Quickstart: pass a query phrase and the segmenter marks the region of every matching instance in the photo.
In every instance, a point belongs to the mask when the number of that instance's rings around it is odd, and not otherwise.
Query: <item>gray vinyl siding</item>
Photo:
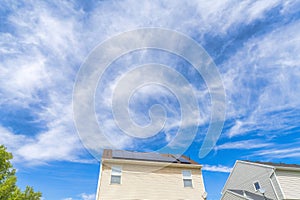
[[[240,196],[229,191],[226,191],[224,195],[222,196],[221,200],[245,200],[246,198]]]
[[[227,189],[234,189],[245,190],[256,194],[260,194],[254,189],[253,183],[257,181],[258,181],[261,187],[261,188],[265,189],[265,196],[272,199],[277,199],[273,189],[272,186],[270,179],[270,175],[273,173],[273,169],[261,166],[254,165],[252,164],[239,161],[237,161],[235,166],[229,178],[228,179],[226,184],[223,190],[223,194]]]
[[[285,196],[285,199],[300,199],[300,172],[298,171],[290,171],[276,170],[276,175],[279,183],[282,189]]]
[[[282,193],[281,189],[276,177],[275,173],[274,172],[270,178],[270,182],[271,181],[273,185],[273,189],[274,191],[277,195],[279,199],[284,199],[284,197]]]

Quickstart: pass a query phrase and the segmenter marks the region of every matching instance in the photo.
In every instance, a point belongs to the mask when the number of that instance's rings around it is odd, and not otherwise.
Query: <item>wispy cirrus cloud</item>
[[[295,22],[287,25],[283,28],[278,28],[268,33],[248,41],[240,51],[226,62],[223,66],[228,69],[224,76],[224,84],[227,91],[229,103],[229,107],[228,118],[232,117],[236,118],[235,124],[227,133],[229,137],[246,134],[252,131],[269,131],[280,130],[283,132],[296,125],[299,117],[297,117],[297,108],[300,102],[297,97],[300,92],[299,81],[298,77],[300,73],[300,61],[296,53],[300,50],[300,45],[296,41],[300,40],[297,28],[300,22]],[[240,66],[238,67],[230,67],[232,66]]]
[[[222,74],[228,99],[228,117],[237,121],[228,133],[229,137],[245,133],[257,129],[257,124],[262,124],[258,129],[265,130],[273,126],[272,121],[268,119],[269,113],[284,108],[291,109],[299,104],[297,96],[299,89],[298,77],[299,73],[297,52],[299,52],[298,22],[279,22],[279,27],[263,31],[257,30],[260,34],[255,35],[237,42],[240,46],[236,47],[230,44],[236,42],[240,27],[251,27],[256,23],[270,17],[269,13],[276,10],[283,16],[297,12],[295,2],[266,1],[262,2],[242,1],[244,2],[226,1],[211,2],[203,1],[175,2],[170,4],[166,1],[138,2],[129,0],[122,2],[98,2],[88,8],[83,8],[77,1],[63,2],[58,1],[46,2],[23,1],[2,4],[0,9],[6,11],[2,18],[4,26],[8,28],[0,33],[0,61],[0,109],[13,108],[21,111],[25,109],[29,109],[35,121],[43,123],[44,129],[35,134],[30,131],[17,132],[13,125],[0,122],[3,129],[3,135],[9,135],[3,143],[7,145],[26,160],[61,160],[71,158],[78,159],[75,155],[78,149],[82,148],[77,137],[72,117],[72,91],[76,74],[83,59],[94,46],[115,34],[141,27],[162,27],[176,30],[189,35],[205,46],[214,58],[219,58],[229,48],[228,57],[224,57],[219,68]],[[205,87],[200,89],[196,87],[195,91],[202,103],[199,104],[202,111],[202,123],[206,123],[209,118],[209,95]],[[276,129],[286,128],[294,124],[298,118],[290,119],[287,112],[286,122],[277,125]],[[44,145],[49,151],[57,148],[61,150],[61,154],[52,156],[38,153],[44,151]],[[104,102],[109,103],[113,82],[103,94]],[[118,146],[132,145],[132,141],[124,138],[118,140]],[[107,130],[116,130],[113,119],[107,118]],[[215,39],[223,39],[215,52],[210,47]],[[170,118],[169,128],[178,126],[178,116]],[[145,98],[154,95],[152,90],[146,90],[142,92]],[[27,144],[21,147],[11,141],[25,140]],[[143,60],[145,56],[139,55],[129,61]],[[168,106],[169,111],[176,114],[176,107]],[[137,112],[136,119],[146,119]],[[61,137],[69,147],[62,147]],[[282,117],[277,116],[276,122],[282,121]],[[193,80],[193,73],[187,71],[186,75],[190,74]],[[114,76],[124,72],[113,72]],[[12,113],[8,118],[16,118]],[[209,40],[206,36],[211,36],[213,40]],[[133,111],[140,111],[137,107]]]
[[[296,146],[298,146],[299,145],[292,146],[294,145],[288,145],[290,146],[284,145],[277,145],[277,148],[273,148],[261,150],[254,152],[252,156],[255,157],[259,156],[263,158],[268,160],[272,160],[291,159],[291,158],[295,160],[294,162],[299,160],[300,154],[300,148]]]
[[[273,143],[265,141],[266,140],[256,139],[247,139],[245,140],[240,140],[232,142],[227,142],[223,144],[217,145],[215,148],[215,150],[224,150],[241,149],[255,149],[267,147],[274,145]]]
[[[150,27],[160,27],[178,31],[191,37],[204,47],[214,60],[222,76],[227,98],[227,119],[221,143],[216,147],[221,151],[211,155],[216,165],[204,165],[203,170],[228,173],[231,168],[222,163],[232,163],[241,157],[263,160],[299,162],[299,145],[296,141],[299,128],[299,38],[299,14],[300,5],[298,1],[235,1],[229,0],[221,1],[166,1],[162,0],[146,1],[127,0],[123,1],[30,1],[13,1],[3,0],[0,7],[0,143],[5,144],[14,155],[18,165],[29,164],[40,165],[55,161],[66,161],[86,163],[83,147],[76,133],[72,113],[72,92],[77,73],[84,59],[95,46],[114,35],[137,28]],[[104,118],[104,129],[107,134],[119,133],[112,115],[105,112],[110,106],[111,96],[117,79],[130,70],[131,65],[156,61],[177,70],[190,79],[192,87],[199,101],[201,130],[205,130],[210,117],[210,95],[204,82],[195,73],[187,63],[161,52],[141,51],[114,62],[103,83],[98,85],[98,89],[104,86],[104,90],[98,90],[96,105],[105,108],[97,111],[98,120]],[[174,96],[166,90],[156,87],[144,87],[132,96],[128,109],[133,120],[140,125],[149,124],[148,107],[153,102],[163,102],[169,115],[165,133],[158,141],[169,142],[180,124],[180,110]],[[140,146],[131,139],[113,136],[117,147],[136,148],[151,151],[155,146],[150,148],[147,142]],[[64,197],[68,199],[90,199],[96,197],[90,193],[78,195],[79,193],[68,194],[64,190],[57,199]],[[213,191],[209,194],[218,193],[213,176]],[[60,192],[61,188],[53,184],[53,190]],[[139,78],[142,79],[149,74],[142,73]],[[93,131],[93,127],[87,127],[85,131]],[[191,146],[191,155],[196,154]],[[193,124],[192,118],[186,125]],[[43,177],[33,171],[33,175]],[[201,131],[198,138],[204,136]],[[205,158],[202,163],[209,162]],[[292,137],[281,138],[286,135]]]
[[[72,3],[67,3],[59,7],[59,11],[46,2],[20,2],[9,3],[1,5],[2,9],[6,10],[8,14],[2,18],[4,22],[9,28],[5,31],[0,31],[0,51],[2,52],[0,66],[0,109],[6,112],[5,121],[1,121],[1,143],[7,145],[9,150],[13,152],[16,161],[33,164],[41,164],[56,160],[79,160],[78,154],[83,149],[78,138],[74,133],[74,128],[72,122],[71,94],[75,71],[78,67],[79,61],[83,54],[80,51],[78,40],[78,20],[82,15],[72,8]],[[31,119],[22,118],[18,115],[14,115],[15,112],[21,113],[26,111],[30,113]],[[22,126],[18,126],[12,122],[17,121],[24,123]],[[33,123],[42,127],[42,129],[37,131]],[[75,58],[70,61],[70,56]],[[68,16],[64,20],[63,15]],[[10,113],[9,110],[15,111]],[[73,46],[77,48],[69,48]]]

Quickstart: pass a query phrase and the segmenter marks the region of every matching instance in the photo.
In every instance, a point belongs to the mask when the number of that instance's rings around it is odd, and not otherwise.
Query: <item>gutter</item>
[[[196,164],[186,164],[178,163],[160,162],[146,161],[136,160],[118,159],[102,159],[102,163],[104,164],[108,163],[115,164],[127,164],[142,165],[151,166],[168,167],[186,168],[195,169],[201,169],[202,167],[202,165]]]
[[[290,171],[298,171],[296,172],[300,171],[300,168],[294,167],[287,167],[275,166],[275,168],[274,166],[275,170]]]

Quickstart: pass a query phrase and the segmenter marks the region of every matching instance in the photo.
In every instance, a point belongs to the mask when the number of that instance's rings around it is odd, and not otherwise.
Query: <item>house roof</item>
[[[142,152],[135,152],[120,150],[104,149],[102,157],[102,159],[119,159],[132,160],[145,161],[164,162],[172,163],[187,164],[198,164],[198,163],[183,155],[163,154],[158,153],[154,152],[146,152],[148,153]]]
[[[278,163],[269,162],[253,161],[245,160],[245,162],[249,162],[254,163],[265,165],[271,166],[277,168],[275,167],[290,168],[299,168],[300,170],[300,165],[296,164],[292,164]]]
[[[245,199],[258,200],[272,200],[261,195],[253,193],[248,191],[242,190],[237,190],[229,189],[230,192],[231,190],[231,192],[239,195],[245,197]]]

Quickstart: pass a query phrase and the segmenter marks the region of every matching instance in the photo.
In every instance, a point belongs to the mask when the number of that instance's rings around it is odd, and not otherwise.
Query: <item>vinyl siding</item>
[[[224,193],[227,189],[236,189],[245,190],[254,193],[258,193],[254,188],[253,183],[257,181],[260,183],[261,188],[265,189],[265,196],[272,199],[277,199],[273,189],[272,186],[270,179],[270,175],[272,174],[273,170],[272,168],[268,168],[238,161],[230,175],[223,190]]]
[[[221,200],[246,200],[246,198],[240,196],[233,193],[229,191],[226,191],[224,195],[222,196]]]
[[[284,197],[281,190],[280,186],[276,177],[276,175],[274,172],[270,178],[270,180],[273,185],[273,189],[274,191],[277,195],[278,199],[280,199],[280,200],[284,198]]]
[[[276,175],[279,183],[282,189],[285,196],[285,199],[300,199],[300,172],[298,171],[290,171],[276,170]]]
[[[135,165],[128,164],[122,164],[122,169],[121,184],[110,184],[111,168],[112,164],[106,164],[102,165],[102,173],[99,188],[100,186],[99,193],[97,200],[110,200],[119,199],[123,200],[146,199],[151,199],[155,200],[160,199],[177,200],[181,199],[200,200],[204,199],[200,196],[204,193],[204,187],[202,175],[200,168],[198,169],[186,169],[192,171],[192,178],[193,188],[183,188],[182,170],[186,168],[166,167],[155,171],[155,167],[144,165]]]

